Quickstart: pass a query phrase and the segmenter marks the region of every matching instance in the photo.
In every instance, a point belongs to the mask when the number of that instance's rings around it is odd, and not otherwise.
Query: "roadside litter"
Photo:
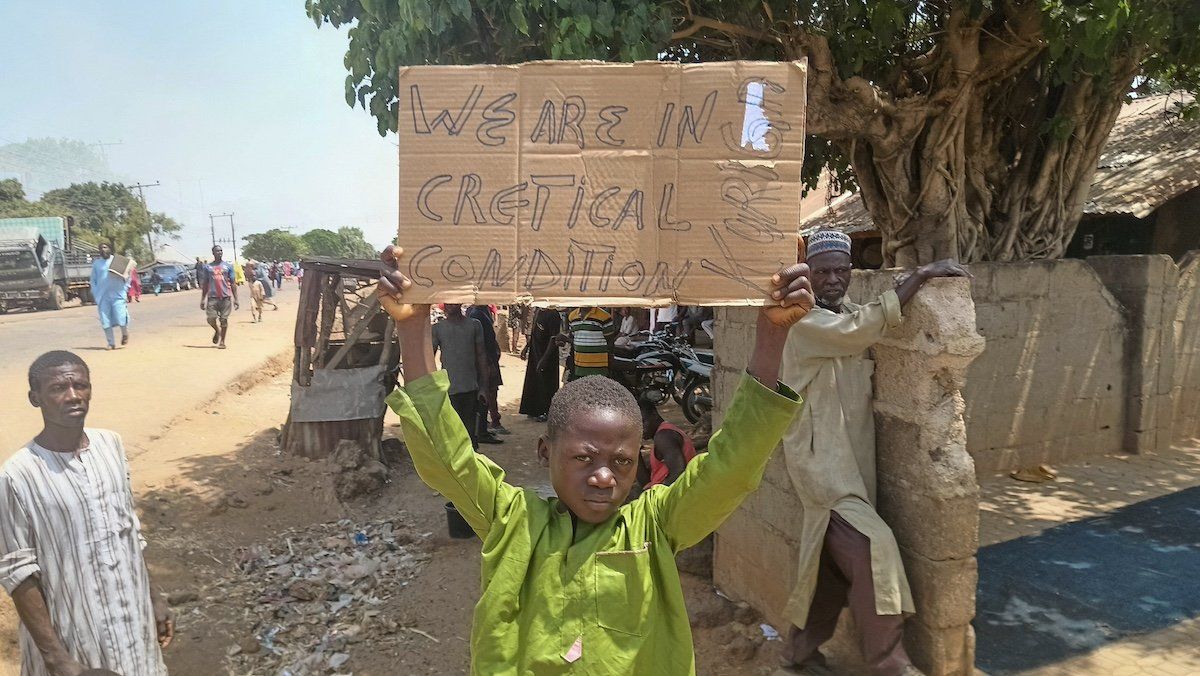
[[[402,631],[418,634],[436,642],[436,638],[420,629],[405,627],[382,611],[382,606],[417,574],[429,557],[423,550],[424,534],[412,534],[402,522],[386,520],[363,523],[345,520],[285,531],[271,542],[235,551],[233,568],[209,590],[207,595],[222,597],[225,602],[244,609],[253,626],[253,635],[228,647],[226,655],[229,673],[298,676],[353,672],[353,645],[364,641],[375,650]]]

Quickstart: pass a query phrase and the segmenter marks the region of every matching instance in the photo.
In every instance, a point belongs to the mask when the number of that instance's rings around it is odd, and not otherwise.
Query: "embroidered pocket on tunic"
[[[649,542],[637,550],[596,553],[595,593],[597,606],[597,620],[599,625],[607,629],[638,636],[644,635],[652,594],[652,585],[649,574],[650,566]]]

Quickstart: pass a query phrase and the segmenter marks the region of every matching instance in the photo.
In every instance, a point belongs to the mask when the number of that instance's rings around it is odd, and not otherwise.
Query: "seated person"
[[[648,480],[643,484],[645,490],[657,485],[671,486],[684,471],[686,467],[698,453],[696,447],[690,436],[677,426],[664,420],[658,410],[656,405],[648,400],[642,399],[639,403],[642,418],[643,440],[653,440],[653,445],[648,458]]]
[[[691,674],[695,671],[694,651],[674,555],[713,532],[760,483],[767,461],[802,405],[797,396],[777,381],[788,329],[813,306],[806,265],[791,265],[774,276],[772,298],[781,305],[760,310],[757,337],[749,365],[708,452],[694,459],[671,486],[655,486],[627,505],[624,500],[634,482],[642,429],[637,403],[623,387],[606,377],[590,376],[567,383],[552,400],[546,434],[538,442],[539,461],[549,469],[556,498],[542,499],[534,489],[522,489],[504,482],[504,471],[485,456],[474,453],[467,432],[449,402],[447,375],[435,371],[427,306],[404,305],[404,293],[413,283],[396,268],[402,249],[387,247],[379,290],[382,306],[395,321],[404,356],[404,387],[391,393],[386,402],[400,416],[406,442],[420,478],[451,501],[482,541],[482,595],[475,608],[471,638],[472,674],[523,673]]]
[[[629,348],[632,344],[633,338],[639,331],[638,322],[633,310],[627,307],[623,307],[618,310],[621,321],[618,329],[617,336],[614,342],[615,347],[624,348]]]

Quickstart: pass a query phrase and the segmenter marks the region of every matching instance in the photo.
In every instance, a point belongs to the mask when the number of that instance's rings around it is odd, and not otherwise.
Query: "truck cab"
[[[16,307],[28,307],[57,310],[70,298],[79,297],[86,302],[90,297],[90,273],[92,253],[79,246],[65,250],[67,226],[66,219],[0,219],[0,314]],[[55,220],[59,223],[57,232],[64,233],[56,239],[47,239],[46,232],[56,233]]]

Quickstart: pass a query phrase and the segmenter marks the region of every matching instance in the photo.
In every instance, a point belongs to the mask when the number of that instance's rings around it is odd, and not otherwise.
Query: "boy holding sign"
[[[556,497],[548,500],[504,482],[504,471],[472,450],[469,436],[449,402],[446,373],[434,371],[428,306],[403,304],[413,282],[397,270],[402,250],[390,246],[383,254],[384,274],[380,281],[381,303],[395,321],[404,356],[404,388],[395,390],[386,401],[401,418],[405,439],[421,479],[451,500],[482,541],[482,595],[475,609],[471,642],[473,674],[525,673],[662,674],[695,673],[693,646],[674,555],[713,532],[759,483],[768,459],[801,406],[800,397],[777,381],[788,329],[814,305],[806,264],[789,265],[770,279],[772,307],[760,311],[754,352],[720,430],[713,435],[706,454],[697,457],[671,486],[655,486],[627,505],[624,501],[634,482],[642,430],[639,408],[630,393],[606,377],[587,377],[569,383],[553,398],[547,434],[539,440],[538,456],[549,469]]]

